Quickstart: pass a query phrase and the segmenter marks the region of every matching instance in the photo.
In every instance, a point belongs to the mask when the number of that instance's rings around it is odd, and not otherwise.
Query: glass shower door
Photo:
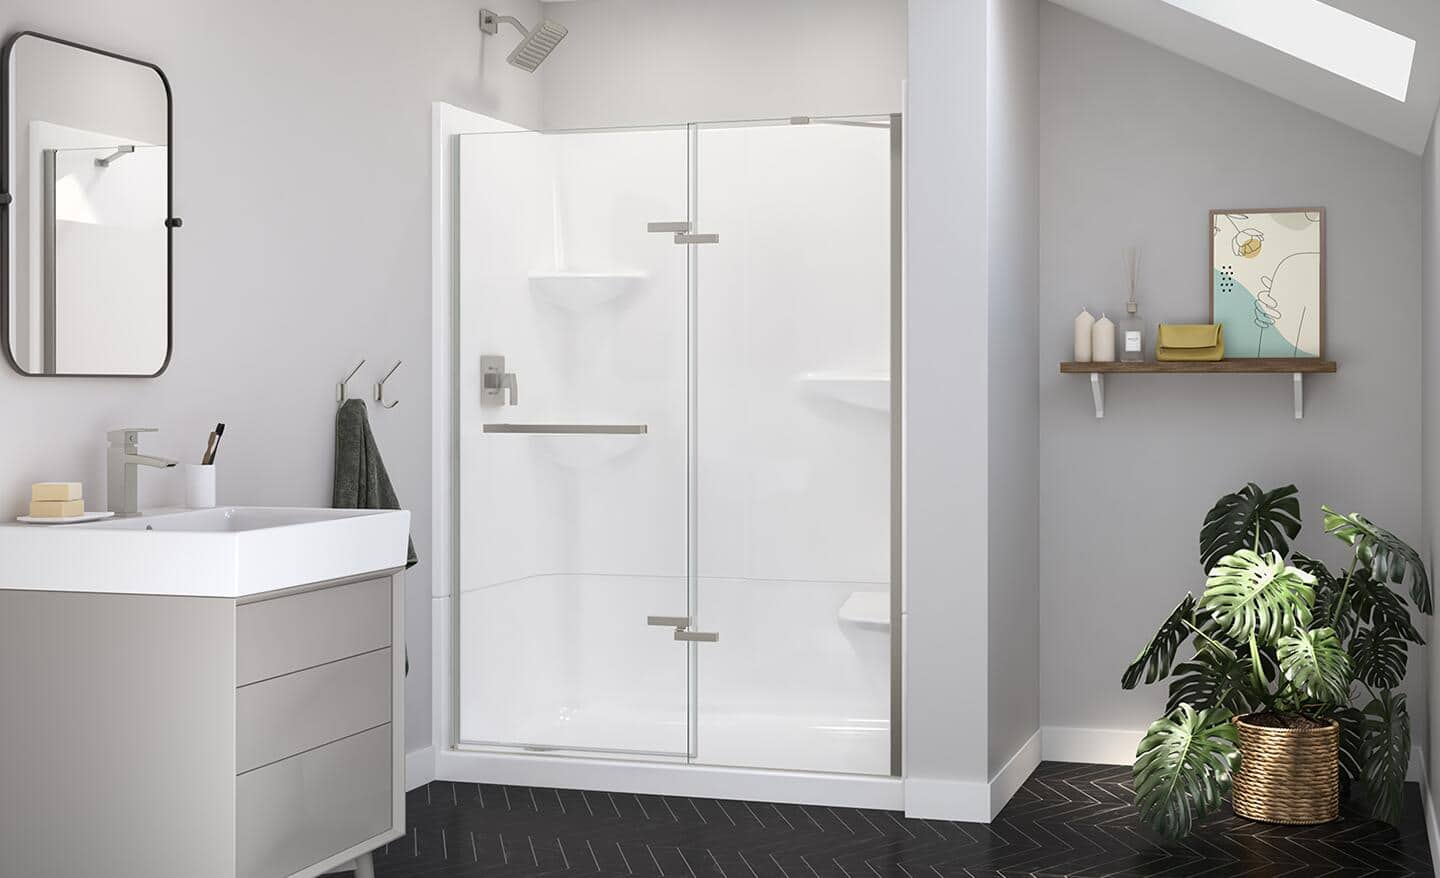
[[[689,754],[690,644],[675,636],[691,616],[688,575],[688,248],[663,228],[688,221],[689,152],[685,128],[542,134],[525,132],[460,137],[458,398],[459,452],[458,735],[461,745],[683,759]]]
[[[695,248],[695,477],[697,625],[721,635],[696,651],[696,763],[884,775],[897,765],[892,736],[892,474],[891,341],[897,289],[898,120],[883,117],[696,126],[693,221],[719,243]]]

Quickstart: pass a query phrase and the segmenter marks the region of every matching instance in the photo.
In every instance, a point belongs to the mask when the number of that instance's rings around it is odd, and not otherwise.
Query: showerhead
[[[516,67],[533,73],[568,33],[568,28],[544,18],[533,30],[526,29],[514,16],[502,16],[483,8],[480,12],[480,27],[483,33],[491,35],[497,34],[500,22],[510,23],[525,36],[506,58],[507,62]]]

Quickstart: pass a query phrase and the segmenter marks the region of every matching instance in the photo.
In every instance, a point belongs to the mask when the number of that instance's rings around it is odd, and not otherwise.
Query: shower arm
[[[481,9],[480,14],[480,28],[483,34],[494,35],[498,34],[499,24],[507,23],[515,27],[525,37],[530,36],[530,30],[525,27],[518,18],[508,15],[498,15],[489,9]]]

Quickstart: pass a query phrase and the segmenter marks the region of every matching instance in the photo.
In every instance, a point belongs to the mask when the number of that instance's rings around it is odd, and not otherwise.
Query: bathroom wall
[[[1191,62],[1047,3],[1041,10],[1040,295],[1039,303],[1041,674],[1041,724],[1060,729],[1142,730],[1164,706],[1163,686],[1125,693],[1118,684],[1122,670],[1185,591],[1203,587],[1196,540],[1203,515],[1217,497],[1253,480],[1272,487],[1294,482],[1301,491],[1305,528],[1298,547],[1335,562],[1344,548],[1322,534],[1319,505],[1357,511],[1419,543],[1421,450],[1420,159],[1246,84]],[[1134,244],[1141,253],[1139,312],[1153,330],[1156,321],[1204,322],[1208,311],[1207,251],[1202,247],[1210,208],[1324,205],[1328,224],[1327,356],[1339,362],[1339,373],[1305,379],[1305,420],[1294,420],[1289,376],[1113,376],[1106,381],[1105,418],[1097,421],[1085,377],[1057,374],[1057,363],[1072,357],[1071,320],[1084,307],[1116,317],[1124,300],[1120,248]],[[1410,686],[1417,741],[1424,740],[1424,689],[1417,673]],[[1133,736],[1109,737],[1120,759],[1133,751]]]
[[[186,226],[175,235],[175,350],[169,370],[158,380],[31,380],[0,369],[0,394],[7,402],[12,427],[0,435],[0,513],[19,514],[33,480],[82,479],[93,507],[104,504],[104,430],[123,424],[161,427],[145,448],[194,461],[217,420],[228,424],[219,462],[219,497],[225,503],[325,506],[330,501],[335,383],[365,357],[351,391],[360,396],[398,358],[405,362],[387,387],[401,403],[391,411],[372,410],[372,423],[401,501],[410,509],[422,562],[408,574],[411,670],[406,732],[411,750],[430,744],[429,626],[430,438],[430,101],[442,99],[531,127],[540,123],[540,83],[491,52],[481,65],[475,3],[447,0],[402,5],[376,0],[295,4],[283,0],[167,2],[160,0],[8,0],[0,9],[0,32],[34,29],[155,62],[164,68],[174,90],[175,205]],[[183,497],[178,474],[146,471],[141,473],[143,506],[175,503]],[[496,10],[536,19],[539,4],[525,0],[490,0]]]
[[[1422,159],[1422,279],[1421,350],[1422,372],[1421,428],[1422,466],[1421,488],[1423,503],[1421,532],[1414,544],[1421,552],[1433,574],[1440,541],[1440,448],[1440,353],[1436,351],[1433,341],[1440,338],[1440,135],[1440,118],[1432,126],[1428,146]],[[1414,740],[1425,750],[1429,775],[1427,779],[1431,802],[1440,782],[1436,754],[1440,752],[1440,723],[1434,713],[1440,709],[1440,649],[1429,648],[1425,668],[1427,679],[1429,736],[1413,735]],[[1433,644],[1440,626],[1433,621],[1421,630]],[[1431,822],[1432,850],[1440,839],[1433,837],[1438,828]],[[1412,659],[1412,673],[1419,669]]]
[[[1038,501],[1038,392],[1036,328],[1038,245],[1038,17],[1041,4],[1035,0],[989,0],[987,125],[989,246],[988,343],[989,514],[988,518],[989,622],[989,776],[993,778],[1039,730]],[[1039,758],[1037,740],[1030,758]]]
[[[888,113],[899,111],[906,53],[906,0],[725,0],[581,0],[544,4],[545,13],[571,30],[544,68],[544,119],[547,129],[712,120]]]
[[[988,816],[988,579],[988,441],[988,285],[986,4],[931,0],[910,0],[907,114],[905,429],[906,616],[906,810],[913,816],[978,819]]]

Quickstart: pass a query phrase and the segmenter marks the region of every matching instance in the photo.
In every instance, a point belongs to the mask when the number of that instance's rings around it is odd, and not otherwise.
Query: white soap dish
[[[17,521],[28,524],[50,525],[69,524],[98,521],[112,517],[115,513],[111,511],[98,511],[94,512],[87,512],[79,516],[61,517],[50,517],[20,516]]]

